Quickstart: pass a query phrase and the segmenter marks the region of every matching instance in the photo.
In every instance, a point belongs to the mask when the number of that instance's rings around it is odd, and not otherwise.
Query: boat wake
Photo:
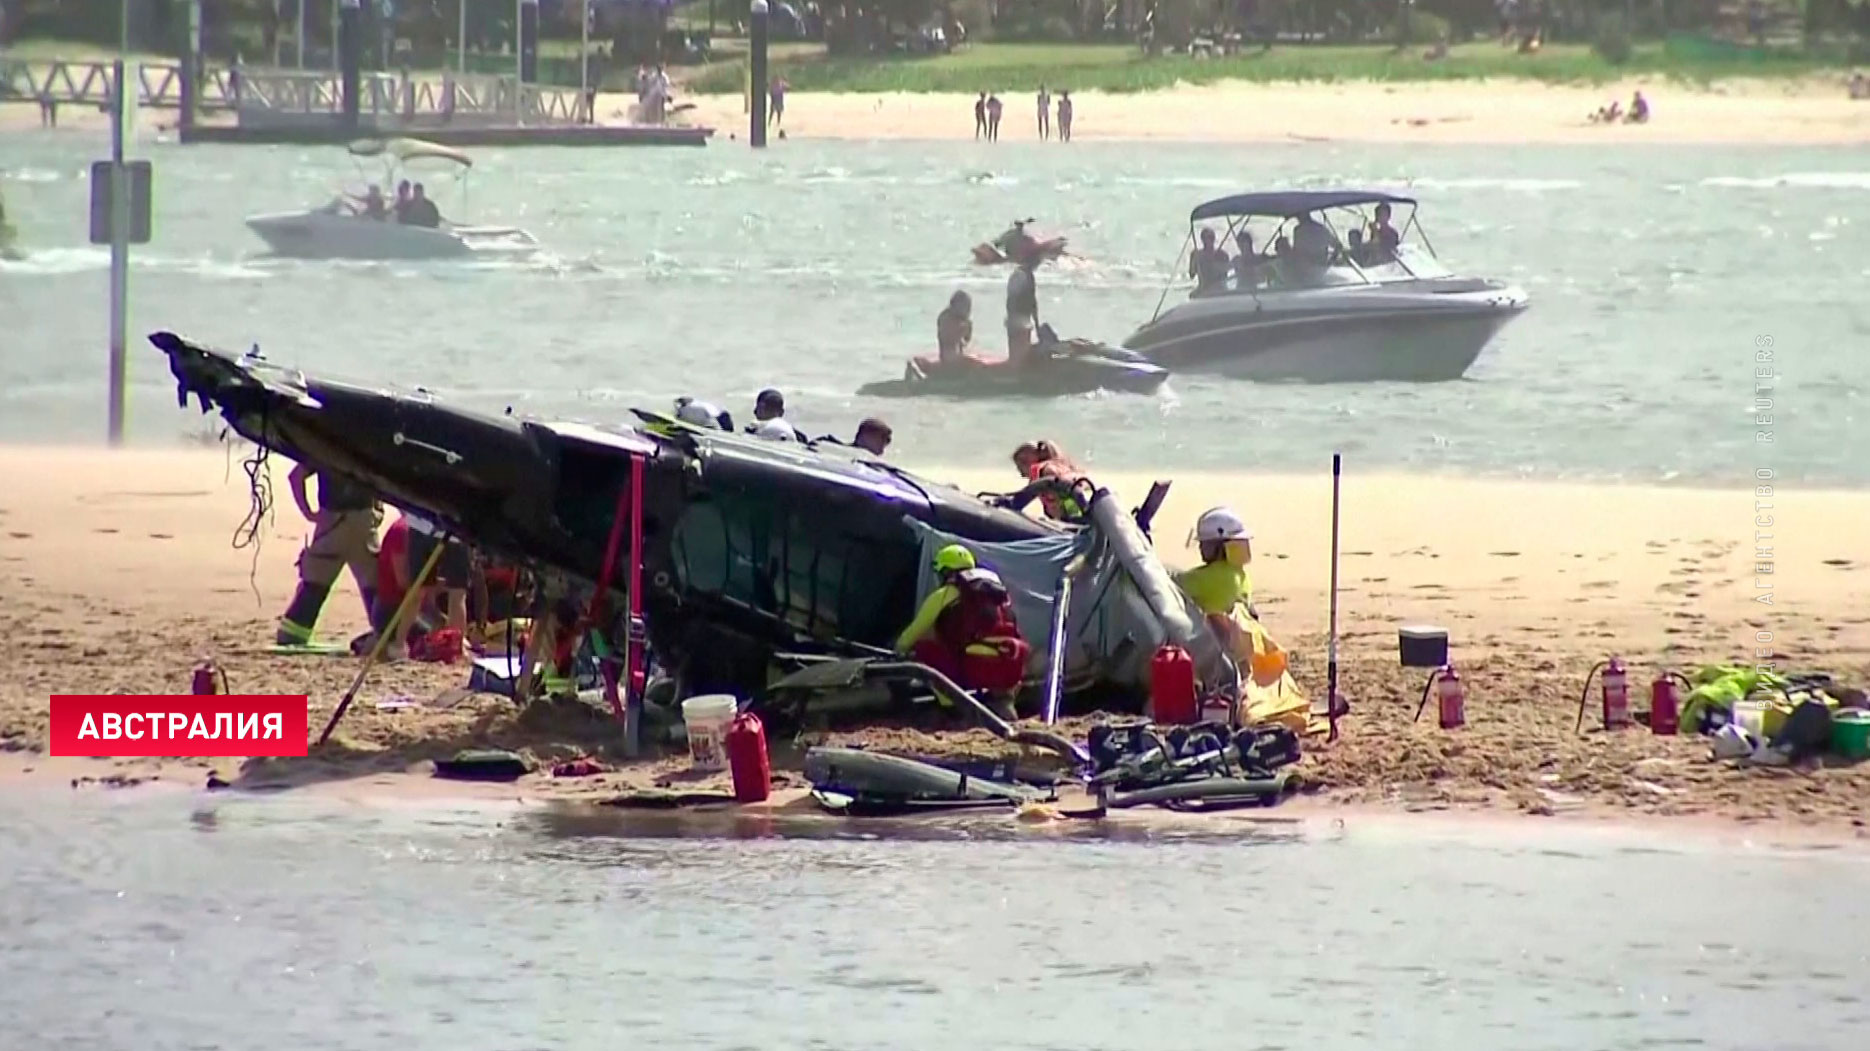
[[[66,247],[38,248],[23,245],[16,246],[22,258],[0,258],[0,273],[34,276],[54,277],[107,270],[110,264],[110,250],[100,247]],[[251,265],[251,260],[218,260],[206,255],[187,257],[165,256],[141,253],[133,249],[130,258],[131,272],[157,272],[182,274],[214,280],[260,280],[270,276],[265,269]]]
[[[1759,177],[1715,176],[1702,179],[1698,185],[1713,188],[1766,189],[1796,188],[1815,189],[1870,189],[1870,172],[1795,172],[1775,176]]]

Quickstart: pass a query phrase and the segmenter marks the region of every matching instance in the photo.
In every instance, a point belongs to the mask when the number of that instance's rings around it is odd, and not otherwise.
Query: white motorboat
[[[1186,259],[1196,243],[1199,223],[1227,220],[1221,246],[1232,246],[1238,233],[1249,232],[1255,261],[1243,288],[1237,267],[1225,283],[1197,289],[1188,300],[1158,313],[1126,339],[1124,346],[1174,371],[1215,372],[1246,379],[1326,382],[1454,380],[1462,377],[1495,335],[1530,304],[1524,289],[1493,280],[1456,275],[1439,262],[1415,216],[1415,200],[1368,190],[1247,193],[1208,202],[1193,210]],[[1384,245],[1379,240],[1362,211],[1373,206],[1383,214],[1405,205],[1410,214]],[[1300,236],[1297,229],[1314,221],[1324,226]]]
[[[250,216],[245,222],[277,255],[297,258],[391,260],[521,256],[536,252],[539,244],[531,234],[517,227],[466,225],[443,220],[436,227],[398,221],[394,216],[372,217],[359,196],[342,194],[320,208]],[[463,152],[413,138],[384,140],[367,139],[352,143],[347,150],[356,158],[380,157],[386,162],[380,191],[391,195],[402,168],[414,162],[436,161],[451,165],[464,174],[473,161]]]

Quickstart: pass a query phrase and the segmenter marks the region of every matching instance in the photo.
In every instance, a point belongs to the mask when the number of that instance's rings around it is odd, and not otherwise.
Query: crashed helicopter
[[[148,338],[168,359],[183,407],[191,398],[262,449],[369,486],[388,504],[429,515],[448,532],[531,571],[549,596],[590,599],[587,630],[602,637],[607,652],[630,654],[640,624],[648,650],[676,680],[676,697],[722,692],[757,701],[790,669],[828,660],[849,668],[904,666],[887,648],[933,586],[932,553],[942,545],[961,542],[1005,579],[1033,655],[1027,678],[1048,718],[1057,718],[1064,695],[1130,696],[1140,710],[1154,651],[1170,642],[1191,652],[1204,688],[1228,694],[1238,689],[1238,670],[1157,558],[1146,534],[1147,514],[1126,510],[1104,489],[1087,492],[1088,522],[1079,528],[1040,521],[836,444],[778,442],[693,426],[638,409],[632,425],[596,425],[488,414],[453,405],[431,393],[322,378],[246,354],[211,349],[164,330]]]

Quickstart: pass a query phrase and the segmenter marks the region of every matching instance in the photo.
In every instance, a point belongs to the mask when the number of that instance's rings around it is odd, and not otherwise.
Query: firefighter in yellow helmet
[[[995,571],[978,565],[972,552],[961,544],[951,544],[938,549],[932,562],[939,582],[897,640],[896,649],[937,670],[968,690],[1002,694],[1019,688],[1031,649],[1020,633],[1005,584]]]

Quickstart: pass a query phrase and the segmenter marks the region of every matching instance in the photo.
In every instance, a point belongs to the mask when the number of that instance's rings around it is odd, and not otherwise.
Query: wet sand
[[[1636,706],[1661,668],[1747,660],[1764,647],[1785,667],[1827,671],[1861,687],[1870,677],[1870,607],[1858,525],[1870,510],[1870,493],[1781,491],[1760,511],[1752,489],[1703,490],[1351,475],[1345,478],[1341,573],[1342,689],[1355,707],[1336,746],[1313,743],[1298,770],[1320,793],[1305,806],[1571,815],[1643,815],[1861,830],[1870,765],[1784,770],[1742,769],[1708,762],[1702,741],[1629,731],[1574,733],[1580,687],[1589,668],[1614,650],[1630,663]],[[0,687],[0,779],[160,775],[195,788],[211,769],[242,787],[332,785],[400,792],[426,777],[426,762],[472,746],[515,747],[542,764],[605,750],[614,733],[606,713],[578,705],[544,705],[520,715],[501,697],[455,698],[466,668],[402,663],[376,671],[326,754],[299,761],[77,761],[89,774],[43,756],[47,697],[52,692],[183,692],[194,662],[209,655],[225,666],[233,689],[310,694],[314,729],[322,725],[356,670],[348,657],[271,657],[263,649],[294,582],[292,563],[306,530],[284,490],[284,464],[273,464],[275,511],[257,552],[230,546],[250,499],[239,457],[212,450],[132,451],[0,448],[0,589],[9,597],[0,619],[15,652]],[[1315,696],[1323,691],[1329,536],[1329,475],[1312,477],[1180,476],[1157,524],[1158,545],[1171,562],[1190,558],[1180,544],[1199,511],[1223,500],[1245,509],[1256,533],[1255,583],[1263,615],[1296,657],[1298,681]],[[1468,728],[1452,734],[1411,719],[1424,680],[1396,666],[1395,625],[1423,621],[1447,626],[1468,692]],[[493,791],[530,798],[598,798],[662,781],[679,790],[719,788],[720,780],[689,782],[684,757],[669,757],[593,778],[533,777]],[[983,732],[933,735],[906,729],[871,729],[825,739],[934,754],[1004,755],[1007,748]],[[335,591],[319,633],[335,640],[362,629],[362,608],[347,581]],[[1773,514],[1772,574],[1756,575],[1755,519]],[[796,757],[809,741],[775,743],[780,788],[797,790]],[[934,471],[971,489],[1006,487],[1000,471]],[[1151,479],[1117,474],[1100,479],[1134,503]],[[416,707],[381,711],[377,703],[401,695]]]

